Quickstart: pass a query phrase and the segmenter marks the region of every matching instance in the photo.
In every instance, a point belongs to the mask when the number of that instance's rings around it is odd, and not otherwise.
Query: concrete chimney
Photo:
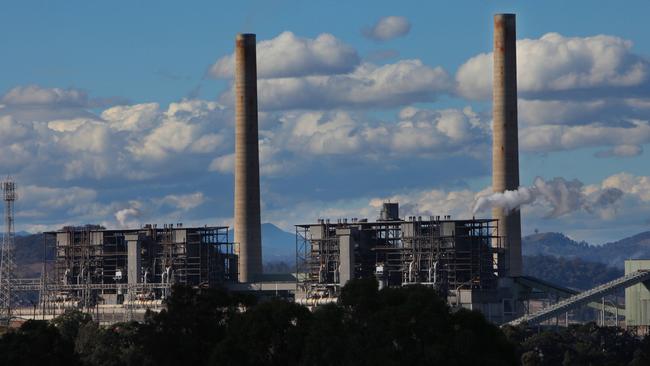
[[[518,126],[517,107],[516,30],[516,21],[515,14],[495,14],[494,19],[493,97],[493,192],[501,192],[508,190],[515,190],[519,188]],[[521,220],[519,208],[505,214],[502,208],[494,208],[493,217],[499,220],[499,235],[503,237],[503,244],[506,250],[506,267],[508,276],[522,276],[521,227]]]
[[[256,49],[256,34],[238,34],[236,38],[235,65],[235,110],[236,116],[235,139],[235,196],[234,219],[235,241],[239,246],[239,258],[238,269],[240,282],[252,282],[262,271],[259,166],[258,127],[257,94]]]

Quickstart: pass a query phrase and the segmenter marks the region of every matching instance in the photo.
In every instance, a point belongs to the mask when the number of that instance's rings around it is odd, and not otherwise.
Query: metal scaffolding
[[[48,319],[72,308],[92,314],[98,321],[118,321],[133,320],[135,315],[142,317],[146,309],[160,309],[173,284],[179,284],[195,287],[215,287],[238,281],[237,257],[234,251],[234,243],[230,242],[229,228],[224,226],[185,227],[181,224],[166,224],[159,228],[155,225],[146,225],[139,229],[109,230],[97,225],[69,226],[57,231],[43,233],[43,260],[40,278],[16,278],[15,268],[14,202],[16,198],[16,186],[14,180],[8,179],[1,184],[5,206],[5,226],[0,253],[0,321],[9,322],[12,318],[23,317]],[[111,313],[112,317],[106,320],[107,313]]]
[[[99,226],[66,227],[59,231],[44,233],[45,258],[42,279],[21,282],[21,290],[38,290],[40,294],[40,308],[43,315],[60,313],[64,308],[77,308],[90,313],[99,312],[102,307],[113,307],[120,305],[127,309],[127,314],[132,314],[134,309],[160,306],[174,283],[197,287],[212,287],[237,280],[236,256],[229,238],[228,227],[202,227],[186,228],[179,224],[169,224],[159,228],[148,224],[140,229],[118,230],[107,230]]]
[[[498,276],[505,272],[504,252],[497,234],[497,221],[489,219],[453,220],[446,216],[442,221],[440,217],[408,217],[407,221],[396,219],[375,221],[342,219],[333,224],[328,220],[320,220],[316,223],[296,225],[296,267],[300,276],[299,285],[306,297],[321,298],[335,297],[346,279],[376,277],[381,285],[392,287],[413,284],[420,284],[432,286],[444,292],[462,289],[496,289]],[[342,241],[352,241],[352,251],[349,260],[345,258]],[[347,262],[351,263],[352,273],[346,275],[345,268]]]

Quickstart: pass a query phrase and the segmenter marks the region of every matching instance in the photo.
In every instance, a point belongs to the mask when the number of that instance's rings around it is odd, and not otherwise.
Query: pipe
[[[433,267],[430,267],[428,273],[428,282],[433,283],[433,285],[436,285],[437,281],[437,266],[438,262],[436,260],[433,264]],[[432,282],[432,278],[433,276],[433,280]]]
[[[337,303],[338,299],[337,297],[328,297],[324,298],[300,298],[295,300],[295,302],[301,305],[308,306],[313,306]]]

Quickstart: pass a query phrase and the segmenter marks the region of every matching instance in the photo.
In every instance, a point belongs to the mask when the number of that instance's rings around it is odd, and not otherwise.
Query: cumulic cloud
[[[293,33],[287,31],[270,40],[264,40],[257,43],[257,58],[264,61],[258,63],[258,78],[297,77],[311,75],[327,75],[351,72],[358,64],[360,59],[355,49],[330,34],[324,33],[313,39],[298,37]],[[230,54],[219,59],[210,67],[209,74],[216,78],[232,78],[234,74],[234,55]]]
[[[364,36],[368,37],[368,38],[380,41],[385,41],[404,36],[410,32],[411,24],[408,19],[402,16],[388,16],[380,19],[373,25],[370,27],[364,28],[362,32]]]
[[[650,60],[632,52],[632,42],[614,36],[602,35],[587,37],[567,37],[557,33],[548,33],[538,39],[525,39],[517,41],[517,76],[520,95],[525,97],[546,95],[555,93],[584,90],[587,94],[603,93],[606,88],[609,94],[636,93],[640,87],[647,91],[650,74]],[[458,94],[471,99],[489,99],[491,95],[492,79],[492,53],[483,53],[469,59],[458,70],[456,77]]]

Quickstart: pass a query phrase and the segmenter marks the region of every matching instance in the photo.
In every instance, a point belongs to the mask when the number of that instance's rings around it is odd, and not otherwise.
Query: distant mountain
[[[33,235],[33,234],[27,231],[19,231],[14,234],[17,236],[28,236]],[[3,234],[4,236],[4,233],[2,232],[0,232],[0,237],[1,239]]]
[[[600,246],[594,246],[584,242],[577,242],[560,233],[543,233],[526,236],[522,240],[523,254],[528,256],[539,255],[547,255],[566,258],[579,258],[591,262],[598,262],[606,264],[613,267],[623,268],[625,259],[650,259],[650,230],[615,242],[611,242]]]
[[[17,265],[18,277],[37,277],[41,273],[44,249],[43,234],[28,234],[30,235],[18,236],[15,239],[15,258]]]
[[[523,267],[525,275],[532,276],[559,285],[577,290],[585,290],[591,288],[619,277],[623,275],[623,271],[621,268],[611,267],[603,263],[591,262],[578,258],[557,257],[548,255],[523,256]]]
[[[589,250],[590,246],[587,242],[577,242],[560,233],[552,232],[547,233],[542,233],[526,236],[522,238],[522,249],[523,255],[533,256],[534,255],[546,255],[568,257],[581,257]]]
[[[296,243],[295,234],[287,232],[271,223],[264,223],[262,226],[262,248],[263,260],[265,263],[274,262],[284,262],[290,264],[294,264],[295,262]]]

